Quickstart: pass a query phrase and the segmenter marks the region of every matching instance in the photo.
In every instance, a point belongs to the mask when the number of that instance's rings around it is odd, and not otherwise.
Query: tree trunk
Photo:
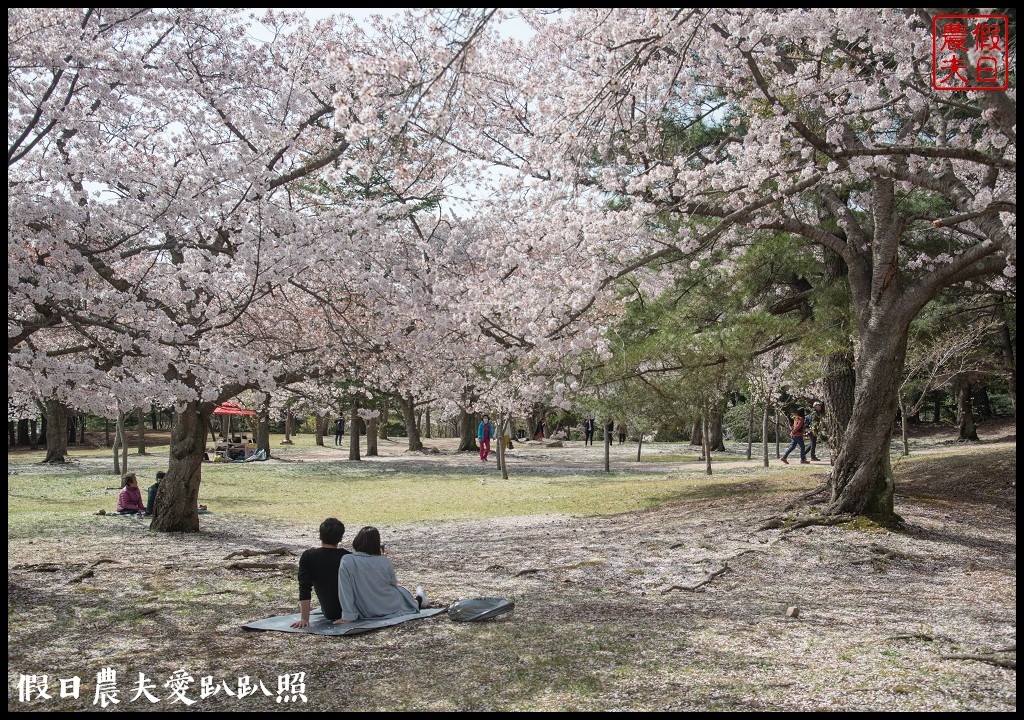
[[[719,406],[711,409],[709,417],[705,420],[705,435],[707,438],[707,446],[712,451],[722,452],[726,450],[724,443],[724,436],[722,420],[723,416],[723,411]]]
[[[110,430],[110,422],[108,418],[104,418],[104,445],[107,447],[111,447]]]
[[[1016,411],[1015,374],[1015,346],[1010,333],[1009,327],[1005,319],[1006,315],[1003,300],[999,296],[998,301],[998,316],[1001,320],[998,330],[999,343],[1003,357],[1005,374],[1014,415]]]
[[[67,412],[66,416],[67,420],[67,442],[69,446],[77,443],[77,414],[73,412]],[[26,445],[27,443],[27,420],[24,420],[26,439]]]
[[[269,437],[269,422],[270,398],[268,394],[262,403],[257,417],[255,437],[257,452],[262,451],[268,460],[271,456],[271,451]]]
[[[941,396],[942,396],[940,392],[935,392],[933,397],[934,401],[933,408],[933,423],[937,424],[941,422]]]
[[[765,403],[762,415],[762,439],[763,461],[763,467],[769,467],[769,449],[768,434],[769,412],[770,406],[766,400]]]
[[[900,521],[894,510],[894,487],[890,459],[890,447],[899,394],[899,386],[906,354],[907,332],[888,317],[887,322],[877,322],[876,326],[883,329],[862,332],[861,353],[856,369],[857,384],[850,421],[845,429],[843,445],[837,454],[829,481],[831,496],[828,513],[865,515],[887,526]]]
[[[291,431],[292,415],[291,410],[289,407],[286,411],[285,422],[285,437],[281,444],[293,444],[291,437]]]
[[[459,424],[460,442],[457,452],[479,452],[479,446],[477,445],[476,438],[477,423],[475,415],[469,413],[464,410],[460,410]]]
[[[974,405],[977,409],[977,413],[983,420],[988,419],[993,417],[993,413],[990,400],[987,392],[987,388],[983,383],[976,388],[974,395]]]
[[[432,438],[431,431],[431,423],[430,410],[429,406],[426,406],[424,414],[424,422],[425,426],[424,431],[424,437],[428,438]]]
[[[361,446],[359,426],[360,418],[358,414],[359,404],[357,397],[353,395],[351,400],[350,409],[350,431],[349,460],[357,461],[361,461]]]
[[[18,423],[12,420],[8,420],[8,444],[9,448],[15,447],[17,444],[17,427]]]
[[[315,419],[315,444],[318,446],[324,446],[324,438],[326,427],[328,422],[328,418],[316,414]]]
[[[136,409],[138,421],[137,454],[142,455],[146,455],[144,420],[145,415],[142,406],[140,406]],[[204,442],[205,440],[205,431],[204,433]]]
[[[903,448],[902,454],[904,457],[909,456],[909,446],[907,428],[908,419],[906,413],[905,403],[902,391],[898,395],[899,408],[901,421],[901,437]]]
[[[692,425],[690,436],[690,446],[697,446],[701,447],[703,453],[704,439],[702,427],[702,416],[697,416]]]
[[[978,441],[978,437],[975,424],[972,403],[972,392],[973,382],[969,379],[964,379],[959,383],[957,395],[957,409],[958,441]]]
[[[776,457],[777,459],[781,457],[780,438],[780,411],[777,406],[775,409],[775,423],[774,430]]]
[[[63,431],[67,425],[67,409],[59,400],[51,399],[45,402],[45,410],[48,427],[50,430],[47,434],[46,442],[47,450],[43,463],[56,464],[66,463],[67,447],[67,433]]]
[[[752,459],[753,431],[754,427],[754,410],[755,410],[753,402],[749,402],[748,419],[748,438],[746,454],[746,459]]]
[[[641,453],[643,438],[643,430],[641,427],[638,437],[637,462],[641,462]]]
[[[823,379],[824,389],[824,403],[829,412],[821,418],[821,422],[830,444],[833,456],[841,452],[844,445],[846,430],[852,417],[855,394],[856,374],[852,353],[843,352],[830,354],[824,362],[825,375]]]
[[[604,469],[606,472],[610,472],[610,451],[612,432],[610,428],[610,421],[606,421],[604,424],[605,428],[604,435]]]
[[[507,450],[505,443],[506,432],[510,433],[508,436],[511,441],[511,419],[510,415],[504,415],[499,412],[498,417],[497,457],[502,479],[508,480],[508,474],[506,461],[507,455]]]
[[[79,414],[80,421],[79,426],[79,444],[84,445],[85,442],[86,424],[87,415],[84,412]]]
[[[198,501],[208,419],[213,410],[214,404],[189,401],[172,426],[169,463],[167,473],[158,488],[154,516],[151,529],[161,531],[186,532],[199,532]]]
[[[415,410],[414,401],[411,395],[407,396],[400,396],[398,398],[402,411],[408,438],[408,451],[421,451],[423,447],[416,424]]]
[[[37,422],[36,418],[29,421],[29,429],[30,443],[32,450],[37,450],[39,441]]]
[[[377,442],[378,438],[377,434],[378,432],[378,418],[371,418],[367,424],[367,431],[366,435],[367,439],[367,450],[366,455],[369,457],[373,457],[378,456],[378,446]]]
[[[710,476],[713,474],[712,469],[711,452],[713,448],[711,435],[713,422],[706,414],[703,419],[703,441],[702,450],[705,462],[705,469],[706,475]]]

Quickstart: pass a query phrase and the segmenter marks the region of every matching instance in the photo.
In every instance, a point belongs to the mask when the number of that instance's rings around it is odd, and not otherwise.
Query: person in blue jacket
[[[477,439],[480,446],[480,459],[486,462],[490,451],[490,441],[493,435],[493,428],[487,415],[484,415],[478,427]]]

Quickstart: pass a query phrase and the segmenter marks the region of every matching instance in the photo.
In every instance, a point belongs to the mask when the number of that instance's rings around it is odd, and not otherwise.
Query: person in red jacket
[[[810,461],[806,459],[806,454],[804,442],[805,414],[805,410],[801,406],[793,416],[791,434],[790,432],[791,442],[787,450],[783,454],[780,459],[783,464],[789,464],[787,459],[790,453],[798,446],[800,450],[800,462],[809,465]]]

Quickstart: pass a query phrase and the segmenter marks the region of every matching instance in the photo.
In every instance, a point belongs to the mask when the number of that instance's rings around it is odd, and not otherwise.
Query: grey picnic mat
[[[337,636],[358,634],[402,623],[411,620],[421,619],[446,612],[447,608],[423,608],[417,613],[382,619],[370,620],[361,620],[346,624],[335,625],[324,617],[321,611],[315,610],[311,613],[309,626],[305,628],[292,628],[290,624],[301,618],[299,613],[288,615],[276,616],[244,624],[243,629],[252,630],[275,631]]]

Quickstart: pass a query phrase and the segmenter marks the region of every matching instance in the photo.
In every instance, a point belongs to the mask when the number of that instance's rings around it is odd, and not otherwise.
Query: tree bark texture
[[[898,519],[894,511],[894,485],[890,460],[890,447],[898,401],[898,391],[906,353],[907,333],[887,322],[876,322],[879,329],[866,332],[861,337],[861,354],[856,367],[857,383],[850,420],[845,432],[843,446],[836,456],[829,483],[831,496],[828,513],[865,515],[883,524],[893,525]]]
[[[353,395],[350,406],[350,429],[349,460],[357,461],[361,460],[359,422],[360,418],[358,414],[359,406],[358,399]]]
[[[402,411],[408,439],[408,450],[413,451],[421,451],[423,448],[416,423],[414,399],[410,396],[399,396],[399,401]]]
[[[270,402],[269,397],[263,403],[257,417],[256,426],[255,439],[257,452],[262,450],[268,460],[271,456],[271,451],[269,437],[269,412]]]
[[[172,427],[169,463],[166,477],[160,482],[156,499],[156,510],[150,529],[161,531],[180,532],[199,532],[198,501],[208,419],[214,407],[214,403],[201,403],[191,400],[178,416]]]
[[[378,456],[378,426],[378,418],[371,418],[367,424],[367,431],[366,435],[367,441],[367,450],[366,455],[369,457],[374,457]]]
[[[55,399],[45,401],[45,408],[48,427],[52,430],[47,433],[46,443],[47,451],[43,462],[51,464],[61,464],[66,462],[67,448],[67,433],[63,431],[67,424],[67,410],[63,403]],[[53,431],[52,428],[59,428],[59,431]]]
[[[460,443],[458,447],[458,452],[479,452],[479,446],[477,445],[476,438],[477,423],[475,415],[461,409],[459,419]]]
[[[963,379],[958,383],[957,394],[957,409],[958,441],[978,441],[978,437],[974,417],[972,401],[973,382],[969,379]]]

